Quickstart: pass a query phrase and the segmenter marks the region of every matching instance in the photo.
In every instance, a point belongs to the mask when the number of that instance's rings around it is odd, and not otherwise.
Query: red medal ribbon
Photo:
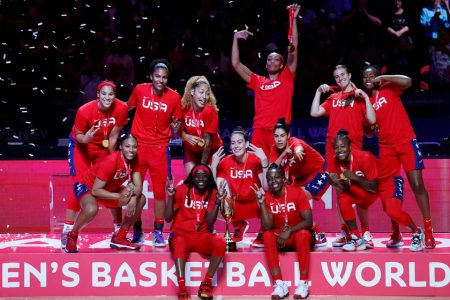
[[[194,109],[192,109],[192,115],[194,126],[197,132],[198,137],[199,137],[203,139],[203,136],[202,131],[200,127],[200,122],[196,116],[195,113]]]
[[[201,214],[205,208],[204,207],[204,197],[202,196],[200,200],[201,201],[200,208],[197,208],[197,203],[196,194],[194,189],[192,189],[192,193],[194,201],[193,208],[196,214],[196,224],[195,229],[196,231],[200,231],[201,226],[200,217]]]
[[[122,151],[121,153],[121,157],[122,161],[123,161],[127,176],[128,182],[129,183],[131,183],[131,167],[129,163],[127,163],[125,158],[124,157]]]
[[[293,40],[293,35],[292,30],[294,19],[294,8],[290,7],[292,8],[289,8],[289,22],[288,37],[289,43],[292,44]]]

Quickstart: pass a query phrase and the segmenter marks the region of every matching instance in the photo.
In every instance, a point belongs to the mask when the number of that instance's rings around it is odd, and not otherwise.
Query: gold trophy
[[[224,237],[226,244],[226,251],[229,252],[236,252],[237,248],[236,243],[232,238],[229,231],[229,225],[233,216],[234,212],[234,207],[235,201],[234,197],[227,197],[223,200],[221,208],[221,213],[226,223],[226,227]]]

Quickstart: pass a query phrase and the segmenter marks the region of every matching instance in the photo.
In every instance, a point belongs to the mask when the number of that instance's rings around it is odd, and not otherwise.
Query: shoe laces
[[[272,294],[280,295],[284,295],[285,294],[285,290],[283,281],[280,280],[280,281],[277,280],[274,285],[274,290]]]

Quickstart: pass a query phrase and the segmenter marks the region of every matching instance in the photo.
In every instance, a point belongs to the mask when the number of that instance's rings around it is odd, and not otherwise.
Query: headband
[[[202,170],[206,173],[207,173],[208,176],[210,176],[211,172],[209,168],[203,165],[199,165],[195,166],[192,170],[192,173],[193,175],[199,171]]]
[[[154,67],[154,70],[158,68],[164,68],[168,70],[169,70],[166,64],[165,64],[161,62],[157,63]]]
[[[109,86],[113,89],[114,93],[116,90],[116,86],[113,82],[109,81],[104,81],[100,83],[97,86],[97,92],[98,92],[105,86]]]

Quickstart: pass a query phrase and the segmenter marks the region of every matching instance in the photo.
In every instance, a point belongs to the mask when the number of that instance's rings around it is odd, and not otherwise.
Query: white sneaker
[[[275,281],[274,290],[271,296],[271,299],[283,299],[289,296],[288,286],[285,281],[279,280],[277,280]]]
[[[366,248],[365,242],[363,237],[359,238],[355,235],[352,234],[351,236],[351,240],[341,248],[345,251],[354,251],[359,250],[357,251],[363,250],[367,249]]]
[[[309,289],[308,282],[304,280],[300,280],[298,286],[297,284],[297,288],[295,290],[294,299],[304,299],[308,297],[309,295]]]
[[[410,251],[416,252],[421,251],[424,249],[424,234],[422,228],[419,227],[420,233],[413,233],[412,236],[410,248]]]
[[[372,249],[374,248],[374,244],[372,238],[373,238],[370,232],[369,231],[365,231],[363,235],[364,240],[366,248],[368,249]]]

